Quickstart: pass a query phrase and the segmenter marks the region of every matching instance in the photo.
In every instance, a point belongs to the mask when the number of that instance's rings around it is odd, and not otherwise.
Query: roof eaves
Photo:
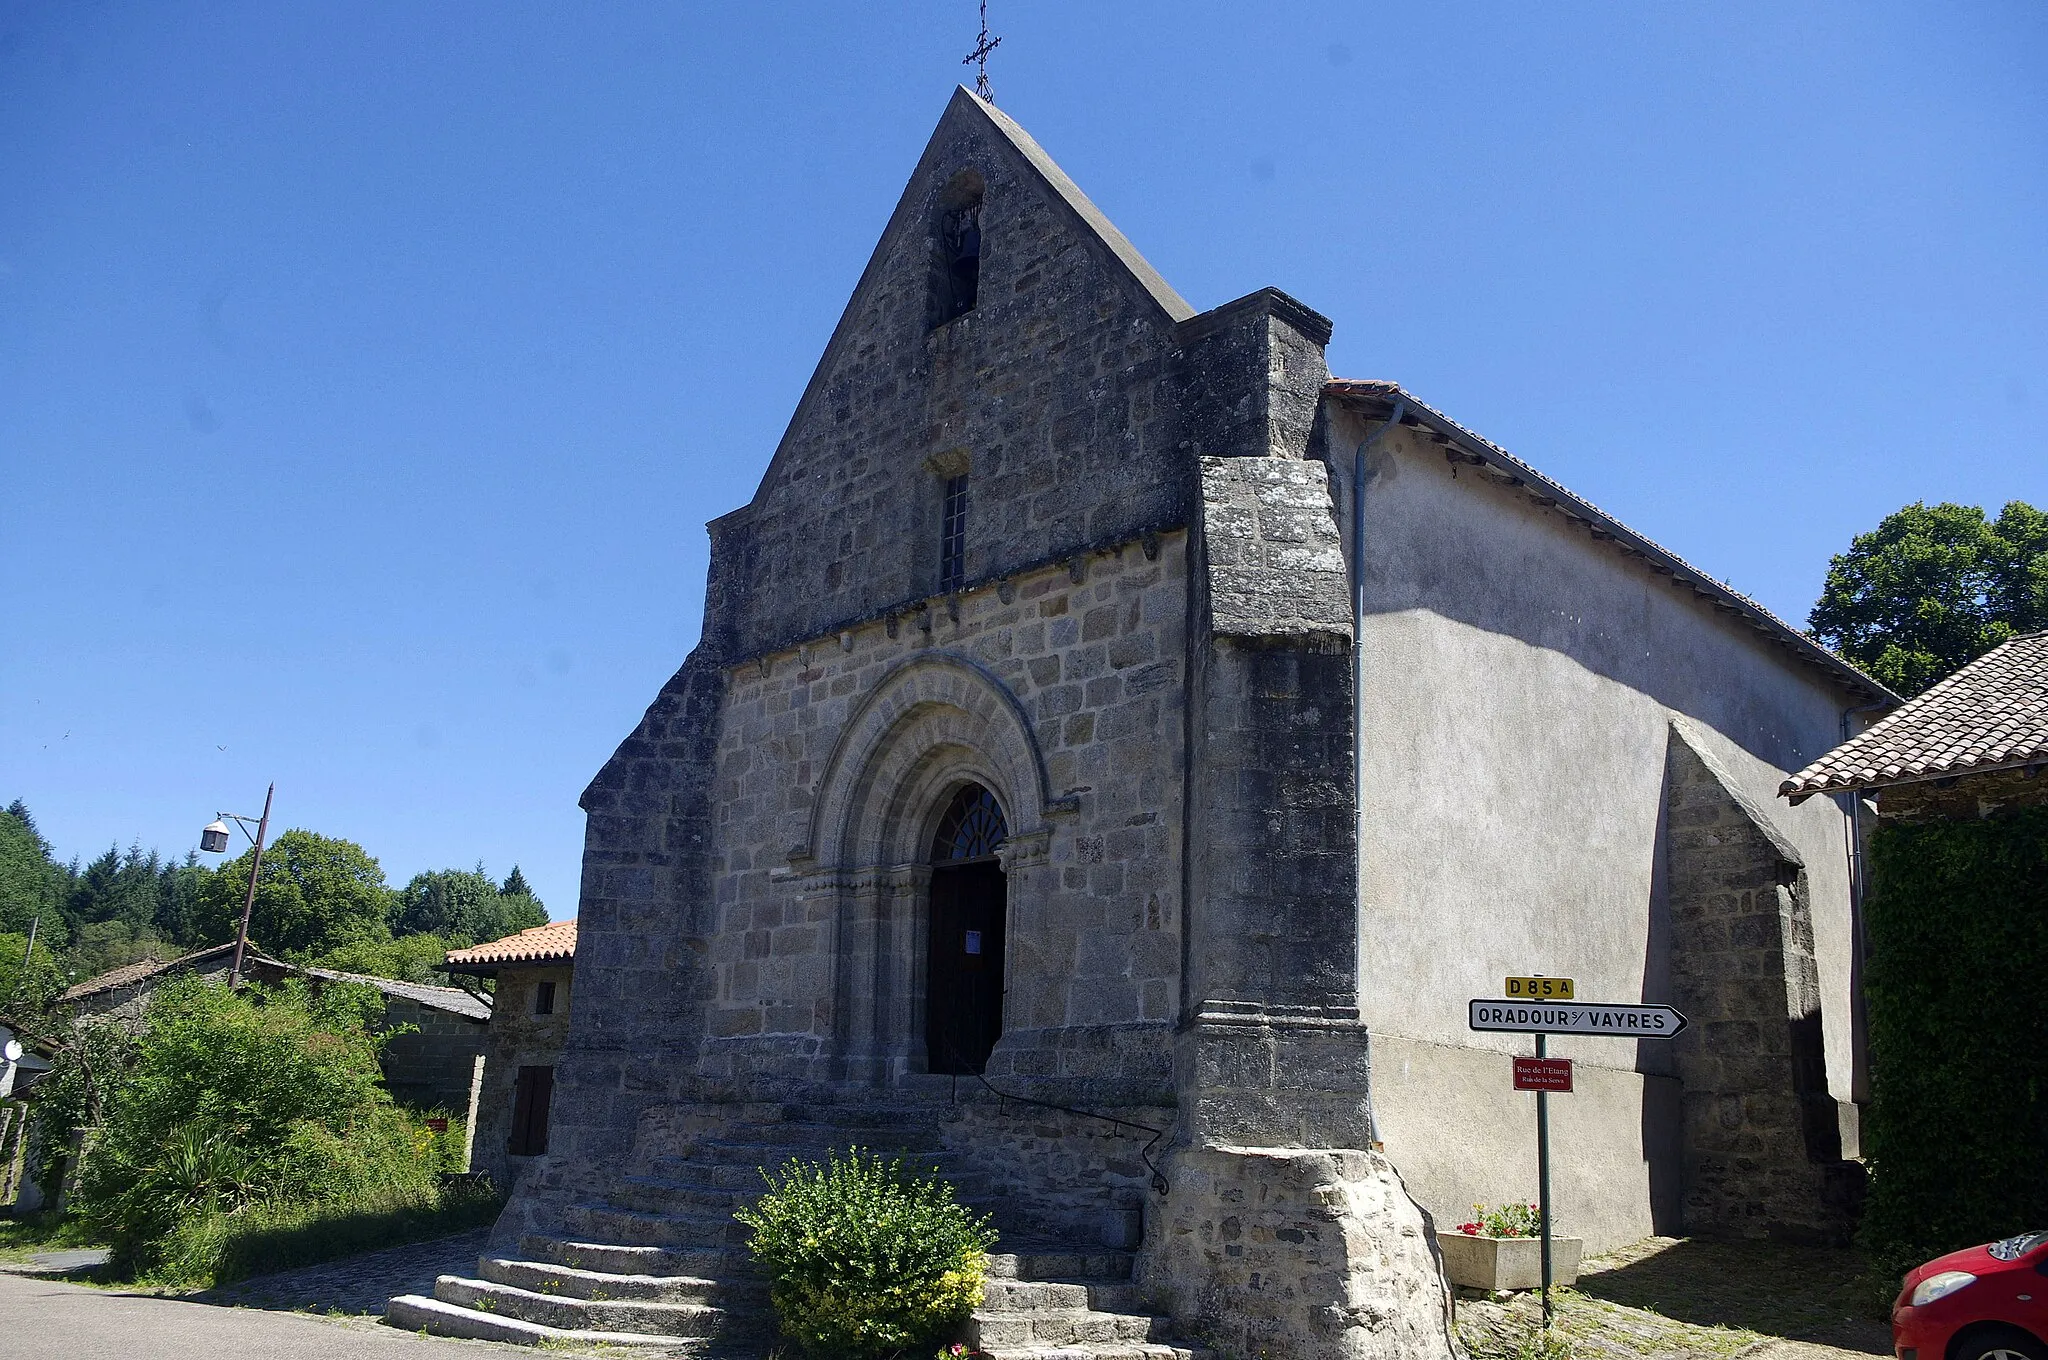
[[[1350,403],[1406,401],[1403,423],[1428,428],[1469,463],[1488,465],[1504,475],[1508,485],[1521,487],[1534,500],[1588,526],[1596,538],[1609,540],[1624,554],[1642,559],[1650,569],[1668,577],[1720,609],[1738,615],[1769,640],[1829,674],[1850,689],[1886,706],[1902,703],[1902,697],[1825,648],[1757,602],[1703,572],[1673,552],[1637,532],[1510,453],[1407,392],[1396,383],[1376,380],[1333,380],[1324,388],[1327,394]]]
[[[1795,805],[1817,795],[1889,788],[1920,783],[1950,783],[1963,778],[2022,770],[2048,768],[2048,759],[2038,753],[1992,763],[1951,765],[1939,768],[1888,775],[1873,771],[1863,774],[1826,776],[1822,780],[1795,786],[1794,781],[1788,780],[1780,787],[1780,795]]]

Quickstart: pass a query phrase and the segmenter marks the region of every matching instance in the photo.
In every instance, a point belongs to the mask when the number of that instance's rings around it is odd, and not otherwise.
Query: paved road
[[[490,1354],[534,1357],[529,1348],[418,1337],[363,1318],[328,1318],[247,1308],[232,1308],[90,1288],[31,1276],[0,1273],[0,1360],[288,1360],[482,1360]]]

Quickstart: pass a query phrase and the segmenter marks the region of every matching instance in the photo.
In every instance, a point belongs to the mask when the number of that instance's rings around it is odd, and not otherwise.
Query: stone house
[[[315,988],[327,982],[347,982],[373,987],[383,995],[385,1007],[380,1024],[383,1029],[408,1028],[387,1043],[381,1061],[387,1087],[397,1099],[421,1109],[442,1109],[467,1118],[476,1066],[483,1056],[490,1009],[485,1002],[460,988],[411,983],[314,967],[302,967],[270,958],[252,946],[244,954],[243,977],[270,986],[294,977],[307,978]],[[192,952],[170,961],[145,960],[110,971],[69,988],[57,1000],[75,1018],[98,1017],[138,1026],[156,989],[172,977],[191,975],[224,987],[232,967],[233,942]]]
[[[155,989],[174,976],[193,975],[216,985],[226,986],[233,964],[234,942],[193,951],[168,961],[149,958],[113,969],[78,983],[59,995],[55,1005],[75,1019],[94,1017],[115,1019],[132,1026],[139,1024]],[[244,952],[243,974],[248,980],[266,984],[279,983],[296,972],[291,965],[267,956],[251,945]]]
[[[573,918],[519,932],[509,937],[449,953],[443,970],[455,974],[496,978],[474,1130],[471,1170],[488,1172],[497,1186],[510,1190],[526,1169],[546,1154],[556,1075],[569,1032],[577,921]]]
[[[939,123],[749,504],[713,522],[702,640],[590,785],[575,989],[545,1159],[521,1178],[483,1275],[392,1306],[403,1326],[532,1340],[531,1326],[662,1331],[663,1313],[526,1296],[509,1286],[582,1259],[740,1272],[729,1213],[767,1148],[904,1147],[942,1167],[1017,1245],[969,1337],[997,1355],[1166,1353],[1194,1338],[1226,1354],[1444,1356],[1450,1348],[1429,1220],[1534,1190],[1533,1118],[1509,1071],[1527,1036],[1470,1033],[1466,1006],[1520,973],[1573,977],[1586,1000],[1674,1002],[1694,1020],[1680,1042],[1557,1038],[1580,1080],[1555,1106],[1559,1220],[1596,1250],[1662,1230],[1838,1236],[1855,1187],[1849,819],[1833,802],[1773,808],[1778,782],[1834,743],[1845,719],[1894,697],[1775,617],[1391,382],[1332,380],[1323,357],[1331,321],[1272,288],[1200,313],[1177,294],[1019,126],[961,89]]]

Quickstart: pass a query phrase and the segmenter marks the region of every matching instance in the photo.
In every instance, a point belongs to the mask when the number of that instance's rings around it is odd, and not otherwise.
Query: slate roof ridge
[[[2048,763],[2048,629],[2015,635],[1943,679],[1861,733],[1828,752],[1780,784],[1780,796],[1802,800],[1814,794],[1884,786]]]
[[[309,975],[330,981],[338,981],[373,986],[386,995],[403,997],[427,1006],[475,1020],[488,1020],[491,1015],[490,1006],[462,988],[432,984],[416,983],[364,974],[309,966],[305,970]]]
[[[1642,558],[1651,569],[1670,576],[1710,602],[1744,617],[1754,628],[1851,688],[1880,702],[1903,703],[1902,697],[1784,620],[1761,603],[1698,568],[1677,553],[1648,538],[1485,437],[1464,426],[1390,380],[1331,379],[1324,387],[1325,395],[1337,399],[1403,400],[1409,416],[1463,447],[1471,461],[1492,464],[1540,502],[1548,502],[1616,543],[1625,553]]]
[[[235,946],[234,940],[222,944],[209,946],[164,960],[153,956],[109,970],[70,987],[57,998],[58,1003],[78,1000],[104,993],[216,955],[231,952]],[[282,961],[267,956],[252,942],[246,946],[246,957],[280,967],[291,967]]]

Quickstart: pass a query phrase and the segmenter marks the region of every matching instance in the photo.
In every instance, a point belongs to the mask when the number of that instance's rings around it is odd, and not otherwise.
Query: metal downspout
[[[1406,412],[1406,397],[1396,396],[1388,420],[1356,446],[1352,478],[1351,535],[1351,619],[1353,634],[1353,760],[1356,854],[1355,873],[1360,912],[1359,962],[1362,966],[1364,948],[1362,912],[1365,886],[1366,840],[1364,829],[1365,746],[1364,741],[1364,676],[1365,646],[1363,628],[1366,604],[1365,539],[1364,535],[1368,455],[1386,435],[1398,428]],[[1367,1116],[1371,1139],[1376,1149],[1379,1144],[1376,1110],[1371,1095],[1368,1066]],[[1362,1001],[1364,977],[1359,977]]]
[[[1851,914],[1850,1001],[1851,1056],[1850,1101],[1859,1106],[1868,1102],[1868,1023],[1864,992],[1866,957],[1865,941],[1866,873],[1861,817],[1863,790],[1848,790],[1848,864]],[[1851,739],[1852,716],[1894,706],[1888,700],[1843,710],[1840,722],[1841,741],[1845,744]]]

